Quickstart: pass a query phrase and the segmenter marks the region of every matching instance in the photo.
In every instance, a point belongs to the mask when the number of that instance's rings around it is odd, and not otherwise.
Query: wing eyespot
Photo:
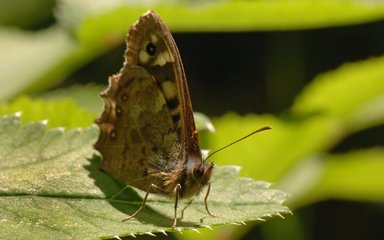
[[[116,106],[116,116],[121,116],[122,114],[122,108],[120,106]]]
[[[112,129],[109,134],[110,138],[113,140],[115,140],[117,137],[117,133],[115,129]]]
[[[157,53],[157,49],[155,45],[156,44],[154,44],[151,42],[149,42],[146,47],[146,52],[149,56],[154,57]]]

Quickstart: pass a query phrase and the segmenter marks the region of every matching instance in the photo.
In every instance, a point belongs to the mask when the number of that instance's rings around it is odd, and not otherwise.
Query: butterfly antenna
[[[226,148],[230,147],[230,146],[239,142],[255,134],[256,133],[263,131],[272,129],[273,128],[269,126],[265,126],[252,132],[245,136],[230,143],[216,150],[209,154],[207,158],[203,161],[205,161],[213,155],[225,149]]]

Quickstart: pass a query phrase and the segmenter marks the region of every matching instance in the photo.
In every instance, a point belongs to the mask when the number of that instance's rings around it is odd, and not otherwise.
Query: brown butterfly
[[[174,219],[172,227],[177,226],[177,212],[178,200],[182,198],[189,198],[200,193],[204,187],[208,186],[205,198],[205,207],[208,214],[213,215],[208,211],[207,200],[210,189],[210,180],[214,164],[203,160],[199,144],[198,133],[195,126],[191,102],[183,66],[178,50],[169,30],[162,20],[155,12],[150,10],[142,16],[138,20],[130,29],[127,36],[127,49],[124,56],[125,62],[119,73],[110,77],[108,89],[100,94],[106,104],[100,118],[95,121],[100,129],[100,135],[94,147],[103,155],[101,169],[125,184],[147,191],[145,197],[139,209],[125,220],[129,219],[137,215],[143,208],[149,193],[161,194],[171,198],[175,199]]]
[[[204,200],[207,213],[212,216],[208,208],[207,201],[211,186],[210,181],[214,165],[202,159],[198,136],[194,121],[192,107],[184,70],[178,50],[169,30],[159,16],[154,12],[150,10],[142,16],[130,29],[127,36],[127,49],[124,56],[125,62],[119,73],[110,77],[108,89],[100,94],[106,104],[100,118],[95,121],[100,129],[100,135],[94,147],[103,155],[101,169],[127,185],[133,186],[146,192],[143,202],[137,211],[124,220],[130,219],[137,215],[144,207],[149,193],[161,194],[175,199],[174,219],[172,227],[177,226],[177,212],[178,200],[182,198],[188,198],[198,195],[206,185],[207,189]],[[271,128],[263,127],[242,138],[231,143],[213,152],[209,156],[258,132]]]

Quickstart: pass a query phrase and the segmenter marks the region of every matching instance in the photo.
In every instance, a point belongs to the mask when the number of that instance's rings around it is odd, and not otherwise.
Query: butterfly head
[[[184,188],[182,185],[183,197],[188,197],[196,195],[208,184],[211,177],[214,166],[214,163],[209,163],[196,159],[191,155],[185,165],[185,175]]]

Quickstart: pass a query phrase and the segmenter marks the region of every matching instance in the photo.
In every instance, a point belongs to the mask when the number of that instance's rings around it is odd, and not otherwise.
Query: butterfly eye
[[[151,42],[149,42],[146,47],[146,51],[148,55],[153,56],[155,56],[157,52],[156,46]]]
[[[194,177],[197,178],[201,178],[204,174],[204,169],[201,167],[197,167],[199,168],[194,168],[193,173]]]

